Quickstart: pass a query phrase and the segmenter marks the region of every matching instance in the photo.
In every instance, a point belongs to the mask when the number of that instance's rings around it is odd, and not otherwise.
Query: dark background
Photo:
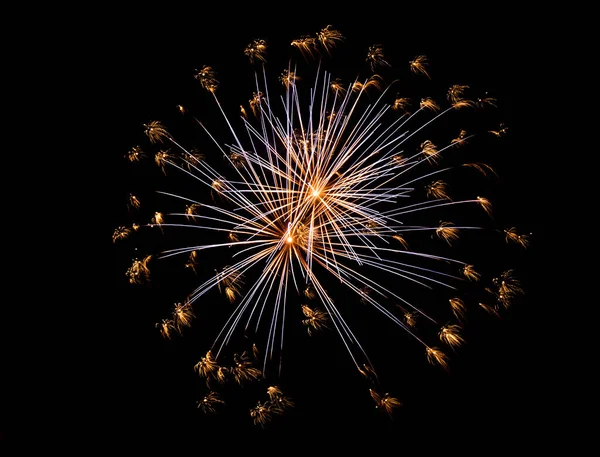
[[[320,335],[320,343],[288,330],[283,375],[280,385],[294,400],[297,406],[264,429],[253,425],[247,411],[257,398],[266,398],[263,391],[244,386],[218,415],[206,417],[194,407],[203,386],[191,368],[206,347],[206,338],[192,336],[194,325],[184,337],[165,342],[153,326],[167,309],[160,301],[172,304],[174,291],[155,285],[153,290],[140,290],[127,284],[123,272],[128,258],[117,244],[109,248],[115,251],[114,280],[117,286],[112,307],[117,324],[108,329],[112,342],[118,341],[109,378],[118,400],[114,405],[114,421],[108,421],[103,432],[108,439],[118,437],[132,443],[177,443],[236,450],[239,436],[246,449],[283,443],[285,450],[318,448],[326,444],[333,446],[355,446],[427,449],[438,446],[457,450],[490,449],[521,443],[534,444],[544,401],[541,381],[544,366],[537,354],[542,283],[536,267],[541,232],[539,210],[535,203],[535,151],[528,150],[526,108],[520,57],[527,51],[514,44],[518,23],[512,15],[476,13],[438,24],[419,17],[385,18],[357,14],[350,20],[315,13],[299,17],[296,10],[274,16],[250,11],[248,21],[230,21],[224,15],[204,17],[197,25],[189,21],[163,28],[163,17],[133,25],[115,53],[114,77],[119,97],[115,106],[116,136],[110,155],[115,158],[115,215],[130,187],[128,165],[120,157],[139,138],[141,122],[172,112],[181,99],[210,101],[192,78],[194,70],[207,63],[217,69],[221,83],[220,92],[226,111],[233,112],[250,97],[248,62],[242,51],[252,38],[265,38],[269,44],[268,62],[277,72],[294,52],[288,42],[304,34],[313,34],[330,23],[347,37],[339,52],[354,49],[339,71],[367,71],[366,64],[355,58],[371,44],[383,43],[387,59],[400,74],[409,59],[420,53],[430,57],[432,80],[463,82],[479,89],[487,87],[499,100],[499,110],[510,131],[500,157],[493,158],[502,178],[502,200],[497,205],[508,223],[535,233],[533,245],[519,260],[528,295],[499,320],[481,318],[476,329],[469,329],[469,343],[452,362],[450,375],[434,369],[421,360],[421,348],[388,335],[389,328],[381,326],[382,336],[369,334],[380,364],[390,363],[390,381],[384,387],[404,403],[391,420],[375,409],[366,386],[334,334]],[[198,326],[212,316],[200,313]]]
[[[331,13],[299,4],[272,8],[248,5],[176,11],[144,10],[132,14],[117,10],[101,15],[104,28],[94,30],[92,44],[98,57],[95,83],[101,96],[100,113],[107,116],[107,132],[102,132],[102,207],[105,213],[92,232],[97,235],[102,268],[86,296],[92,304],[87,310],[93,356],[74,357],[84,366],[71,393],[76,407],[68,422],[76,425],[59,427],[52,438],[59,442],[83,442],[87,451],[95,446],[131,451],[171,449],[175,453],[227,452],[266,453],[316,452],[320,449],[405,452],[421,456],[438,449],[487,455],[495,450],[532,449],[553,443],[545,427],[553,421],[547,403],[549,370],[540,347],[543,339],[543,319],[549,307],[546,295],[545,232],[537,191],[543,175],[531,120],[531,95],[543,63],[529,60],[526,70],[523,63],[533,44],[522,35],[523,19],[513,11],[480,8],[431,12],[366,5],[348,14],[349,4]],[[292,397],[297,406],[262,429],[253,425],[247,409],[259,398],[265,398],[266,384],[239,389],[219,414],[205,417],[194,405],[204,387],[191,367],[205,351],[211,336],[194,333],[195,325],[181,338],[165,341],[154,326],[173,302],[181,299],[184,289],[169,288],[168,278],[146,288],[129,285],[125,273],[137,245],[110,242],[114,227],[129,223],[126,199],[129,192],[148,192],[123,156],[141,137],[143,123],[153,119],[176,118],[176,104],[214,107],[193,78],[194,70],[207,63],[218,71],[221,82],[219,93],[228,112],[237,114],[239,104],[246,103],[253,86],[248,85],[249,63],[242,50],[254,38],[265,38],[269,44],[268,64],[277,72],[291,55],[301,59],[288,43],[303,34],[313,34],[330,23],[347,38],[338,48],[348,59],[337,68],[349,77],[368,68],[360,58],[371,44],[383,44],[392,71],[408,74],[403,66],[418,53],[430,57],[432,80],[467,84],[498,96],[500,114],[510,133],[494,163],[501,176],[502,197],[498,204],[502,221],[534,234],[531,249],[517,255],[527,294],[500,319],[481,317],[470,331],[468,343],[452,360],[450,374],[427,365],[420,347],[385,326],[368,338],[389,377],[384,388],[404,403],[390,419],[375,409],[367,388],[334,332],[309,339],[290,330],[281,388]],[[3,432],[7,442],[21,433],[13,422]],[[200,327],[211,315],[199,315]],[[85,323],[75,334],[86,334]]]

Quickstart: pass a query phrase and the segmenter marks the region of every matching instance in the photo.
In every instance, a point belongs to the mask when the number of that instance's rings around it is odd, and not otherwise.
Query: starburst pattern
[[[313,330],[321,330],[327,327],[327,322],[328,320],[327,315],[324,311],[317,309],[311,309],[306,305],[302,305],[302,309],[303,313],[306,317],[302,322],[307,328],[308,334],[311,335]]]
[[[192,308],[189,302],[179,303],[175,304],[173,312],[173,320],[175,328],[180,332],[182,331],[183,327],[187,327],[191,326],[191,321],[194,316]]]
[[[366,59],[369,64],[372,71],[375,71],[381,67],[387,67],[391,66],[389,62],[385,59],[383,45],[379,44],[376,44],[369,47],[368,53]]]
[[[424,55],[419,55],[412,59],[409,63],[410,69],[415,73],[424,74],[427,78],[431,78],[426,68],[429,63],[429,59]]]
[[[128,237],[132,231],[132,229],[128,227],[123,226],[119,226],[121,227],[118,227],[114,230],[112,238],[113,242],[124,239]]]
[[[150,254],[142,259],[134,259],[132,265],[128,268],[125,275],[129,278],[129,282],[133,284],[141,284],[149,280],[150,274],[149,264],[152,257]]]
[[[145,157],[145,153],[144,152],[140,146],[134,146],[127,152],[126,157],[129,161],[134,162],[138,162]]]
[[[401,402],[396,398],[393,397],[388,393],[381,395],[374,390],[370,389],[371,398],[372,397],[376,404],[376,408],[378,408],[385,412],[386,414],[391,415],[394,409],[401,406]]]
[[[511,242],[516,243],[523,247],[528,247],[530,243],[530,234],[520,234],[516,227],[512,227],[504,230],[507,242]]]
[[[251,63],[253,63],[258,60],[259,61],[266,62],[266,56],[267,44],[265,40],[261,39],[256,39],[248,45],[244,51],[245,55],[249,57]]]
[[[439,333],[440,340],[448,345],[452,347],[458,347],[464,343],[464,339],[461,334],[461,326],[457,324],[451,324],[442,327]]]
[[[207,414],[226,404],[213,387],[230,382],[241,386],[270,378],[273,360],[282,360],[286,326],[300,323],[309,335],[331,328],[341,340],[358,371],[371,383],[369,392],[377,407],[388,415],[402,403],[383,391],[367,354],[353,328],[340,307],[326,286],[331,280],[354,296],[354,303],[369,311],[368,320],[382,317],[408,334],[424,349],[425,360],[448,371],[450,367],[449,356],[466,343],[462,332],[468,307],[480,308],[497,315],[525,291],[510,268],[481,286],[485,295],[468,301],[458,296],[461,287],[478,288],[483,276],[470,261],[446,254],[465,235],[476,242],[478,233],[486,229],[503,241],[527,247],[530,239],[513,228],[500,230],[493,226],[492,203],[482,196],[450,197],[450,179],[460,184],[460,193],[465,193],[467,176],[476,175],[482,181],[494,171],[489,165],[470,159],[468,148],[473,139],[491,137],[462,129],[432,134],[438,120],[470,108],[474,113],[498,106],[497,100],[486,94],[474,101],[466,97],[469,86],[456,84],[447,89],[445,105],[428,96],[410,97],[393,92],[398,86],[375,73],[349,80],[338,78],[317,64],[314,75],[302,75],[292,62],[275,79],[283,94],[275,98],[266,67],[267,40],[253,40],[244,51],[255,72],[255,84],[247,103],[252,115],[241,105],[242,115],[234,119],[226,115],[214,67],[205,65],[193,75],[224,121],[228,139],[225,143],[188,109],[179,109],[179,117],[186,120],[208,141],[201,155],[188,138],[180,140],[157,119],[143,125],[149,149],[155,148],[154,161],[164,175],[179,174],[198,187],[187,195],[160,190],[158,194],[181,206],[179,210],[155,211],[144,227],[195,235],[182,245],[165,247],[157,254],[134,260],[126,273],[131,284],[143,284],[150,279],[150,261],[183,258],[182,263],[200,278],[198,285],[156,326],[166,339],[184,335],[184,328],[192,327],[196,310],[210,308],[216,290],[224,297],[229,312],[210,348],[193,367],[210,390],[196,403]],[[313,36],[304,35],[290,43],[307,61],[330,56],[345,37],[330,25]],[[249,413],[254,423],[263,427],[294,404],[276,384],[267,388],[268,399],[255,402]],[[416,302],[399,284],[426,290],[450,290],[443,307]],[[366,60],[372,72],[390,66],[380,44],[369,47]],[[409,71],[430,77],[428,58],[421,54],[409,62]],[[125,156],[131,164],[145,158],[141,146],[133,146]],[[133,229],[122,225],[113,232],[113,241],[129,238]],[[234,349],[240,336],[254,338],[251,349]],[[495,137],[505,136],[505,126],[481,129]],[[229,166],[222,170],[209,161],[217,154]],[[130,195],[129,206],[139,210],[139,201]],[[471,215],[476,223],[463,223]],[[456,215],[461,223],[448,221]],[[211,197],[200,197],[198,189]]]
[[[340,31],[336,29],[331,25],[329,25],[317,33],[317,38],[319,42],[328,53],[339,43],[337,42],[343,41],[344,38]]]
[[[208,392],[201,400],[197,402],[197,407],[201,409],[204,413],[211,414],[215,413],[217,410],[217,406],[225,404],[218,393],[213,391]]]
[[[155,120],[148,123],[149,124],[144,124],[145,132],[148,138],[151,143],[159,143],[169,136],[168,135],[167,131],[162,122]]]

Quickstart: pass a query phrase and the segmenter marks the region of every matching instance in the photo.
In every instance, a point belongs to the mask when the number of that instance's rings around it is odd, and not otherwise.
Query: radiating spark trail
[[[447,180],[458,170],[473,167],[484,175],[494,171],[489,165],[475,162],[446,165],[446,157],[468,146],[477,135],[462,129],[446,140],[428,136],[433,128],[452,113],[483,105],[464,98],[469,86],[456,84],[447,91],[445,108],[429,97],[422,97],[415,112],[407,112],[412,100],[398,95],[390,102],[389,98],[398,81],[387,84],[377,73],[345,83],[323,68],[319,59],[312,86],[304,93],[306,79],[291,62],[278,79],[284,94],[273,98],[266,64],[267,40],[253,40],[243,52],[255,66],[253,96],[238,118],[228,117],[219,93],[220,86],[215,69],[205,64],[194,76],[209,94],[231,140],[223,143],[200,119],[179,105],[180,113],[207,137],[212,150],[225,159],[229,173],[220,172],[205,157],[172,136],[164,123],[154,120],[143,125],[149,144],[159,150],[153,158],[164,174],[177,172],[208,193],[214,198],[210,204],[193,192],[194,197],[159,190],[160,195],[185,205],[185,210],[157,212],[146,226],[177,230],[186,228],[193,241],[184,246],[163,248],[156,259],[188,256],[196,272],[200,253],[227,251],[228,265],[201,281],[175,309],[172,316],[156,325],[166,339],[180,332],[208,307],[210,300],[200,300],[215,289],[225,295],[232,308],[197,369],[205,379],[248,381],[267,374],[270,360],[282,354],[294,293],[317,302],[319,306],[302,304],[302,323],[311,332],[333,327],[360,373],[373,366],[351,325],[324,284],[331,279],[351,292],[359,301],[402,329],[424,347],[426,359],[448,370],[448,356],[418,332],[416,322],[436,326],[438,340],[454,351],[465,343],[461,332],[468,304],[456,295],[464,284],[476,284],[482,276],[471,263],[435,251],[452,248],[465,232],[476,233],[489,227],[467,222],[453,223],[445,215],[463,215],[471,207],[478,221],[485,215],[492,222],[492,204],[486,197],[454,198]],[[344,36],[329,25],[314,36],[304,36],[290,43],[308,60],[331,55]],[[252,366],[245,352],[235,357],[233,366],[217,364],[239,333],[261,335],[262,371]],[[495,311],[508,306],[523,289],[507,269],[487,289],[496,302],[490,306],[483,300],[477,304]],[[402,292],[408,284],[424,290],[440,289],[452,293],[446,313],[436,308],[426,310]],[[250,413],[255,423],[263,426],[292,403],[273,386],[268,402],[258,402]],[[126,274],[133,285],[149,279],[150,256],[134,262]],[[527,248],[531,237],[512,228],[502,230],[490,229],[504,240]],[[383,57],[383,45],[372,45],[366,59],[372,70],[391,66]],[[400,402],[371,388],[371,395],[378,407],[390,413]],[[197,405],[210,414],[225,402],[212,389]],[[409,62],[409,70],[431,79],[426,56],[419,55]],[[133,229],[121,225],[113,232],[113,243],[132,236]],[[137,145],[125,155],[131,163],[138,163],[147,154]],[[407,238],[421,233],[431,236],[415,250]],[[131,194],[128,206],[139,211],[139,200]],[[425,218],[431,214],[444,214],[435,225]],[[449,317],[458,320],[459,324],[448,323]]]

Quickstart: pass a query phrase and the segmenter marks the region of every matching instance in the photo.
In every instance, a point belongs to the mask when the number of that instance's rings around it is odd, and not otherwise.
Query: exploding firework
[[[166,340],[184,336],[198,318],[211,320],[211,306],[229,307],[224,320],[216,322],[211,346],[203,349],[194,368],[206,388],[196,405],[210,415],[227,407],[227,400],[218,390],[226,384],[243,385],[284,377],[286,328],[298,326],[308,339],[332,331],[341,339],[349,360],[369,385],[365,391],[374,401],[377,409],[389,415],[402,404],[386,390],[354,327],[377,327],[382,319],[410,337],[427,361],[448,371],[451,355],[466,342],[463,332],[469,310],[499,315],[524,292],[512,268],[486,266],[480,270],[473,259],[473,253],[486,254],[476,243],[493,241],[526,249],[530,237],[516,228],[495,226],[492,202],[481,194],[496,175],[493,167],[476,154],[489,141],[501,141],[508,131],[504,124],[489,125],[479,119],[498,107],[498,100],[485,93],[471,93],[468,85],[451,84],[440,99],[409,94],[401,79],[387,80],[392,67],[381,44],[371,45],[363,58],[367,73],[345,80],[326,68],[345,37],[329,25],[314,35],[291,40],[290,47],[302,58],[296,63],[292,60],[273,77],[268,70],[268,41],[256,38],[243,50],[254,76],[252,92],[238,114],[226,113],[216,66],[203,65],[192,75],[216,111],[199,114],[179,104],[173,107],[181,119],[175,127],[155,118],[143,124],[141,140],[123,155],[134,166],[151,159],[165,178],[175,175],[181,191],[157,190],[171,206],[149,210],[148,220],[142,221],[144,201],[129,193],[128,206],[135,222],[118,226],[112,235],[115,244],[148,230],[160,236],[160,248],[133,259],[125,274],[132,286],[153,280],[153,267],[162,262],[191,270],[199,282],[171,307],[170,314],[155,325]],[[248,413],[254,424],[263,426],[295,405],[282,391],[279,378],[267,388],[268,399],[255,399]],[[435,80],[428,57],[419,54],[406,62],[407,79]],[[228,138],[222,142],[202,117],[221,117]],[[425,292],[442,290],[445,299],[431,304]],[[215,294],[223,296],[223,303],[215,304]],[[360,314],[361,325],[350,322]]]

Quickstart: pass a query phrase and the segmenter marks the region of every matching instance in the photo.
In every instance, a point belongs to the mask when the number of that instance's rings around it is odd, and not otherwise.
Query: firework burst
[[[468,308],[498,314],[524,292],[511,269],[500,269],[487,280],[470,259],[450,254],[464,236],[472,242],[483,232],[491,233],[501,242],[526,248],[531,239],[514,227],[494,227],[491,201],[464,185],[469,178],[480,183],[495,175],[492,167],[464,153],[475,140],[500,141],[508,129],[503,125],[469,134],[471,127],[450,129],[449,117],[467,111],[480,114],[496,107],[497,101],[486,94],[470,94],[468,85],[452,85],[438,102],[427,94],[415,99],[401,93],[396,80],[386,83],[378,71],[392,68],[381,44],[372,45],[361,63],[371,72],[348,81],[334,76],[321,62],[332,58],[345,37],[329,25],[313,36],[302,36],[289,44],[313,68],[303,74],[293,61],[275,73],[275,89],[267,71],[268,41],[254,39],[244,51],[254,72],[254,88],[241,115],[228,116],[221,100],[217,66],[204,65],[192,75],[216,108],[227,128],[228,142],[221,142],[190,109],[177,105],[176,109],[206,141],[200,152],[188,137],[172,134],[168,124],[155,119],[143,124],[146,146],[135,145],[124,155],[134,165],[152,156],[162,175],[176,174],[189,182],[187,194],[159,190],[172,202],[174,210],[153,210],[147,223],[118,227],[112,235],[116,243],[144,229],[186,240],[185,245],[173,246],[134,260],[126,272],[129,282],[138,285],[151,279],[152,263],[177,257],[200,278],[198,283],[157,327],[166,339],[184,335],[198,315],[207,320],[217,291],[231,307],[228,317],[218,324],[211,347],[205,349],[195,368],[209,390],[197,403],[201,410],[212,413],[226,404],[214,389],[225,382],[249,383],[270,377],[281,377],[287,326],[305,326],[304,336],[313,338],[324,332],[334,332],[340,338],[357,370],[370,381],[366,392],[387,415],[402,403],[383,390],[370,358],[344,312],[351,295],[375,327],[381,318],[395,325],[422,348],[423,359],[448,371],[450,355],[465,343],[463,325]],[[293,401],[271,385],[268,400],[255,401],[249,415],[261,427],[293,405]],[[408,73],[428,81],[435,78],[425,55],[406,60]],[[407,289],[414,286],[416,290],[444,289],[449,295],[442,304],[420,303]],[[227,351],[239,342],[238,336],[252,337],[252,350]],[[481,299],[472,293],[468,300],[458,296],[462,290],[471,290],[482,288]],[[140,201],[130,195],[131,211],[140,211]],[[223,171],[212,160],[218,156],[228,165]],[[454,198],[452,181],[461,184]]]

